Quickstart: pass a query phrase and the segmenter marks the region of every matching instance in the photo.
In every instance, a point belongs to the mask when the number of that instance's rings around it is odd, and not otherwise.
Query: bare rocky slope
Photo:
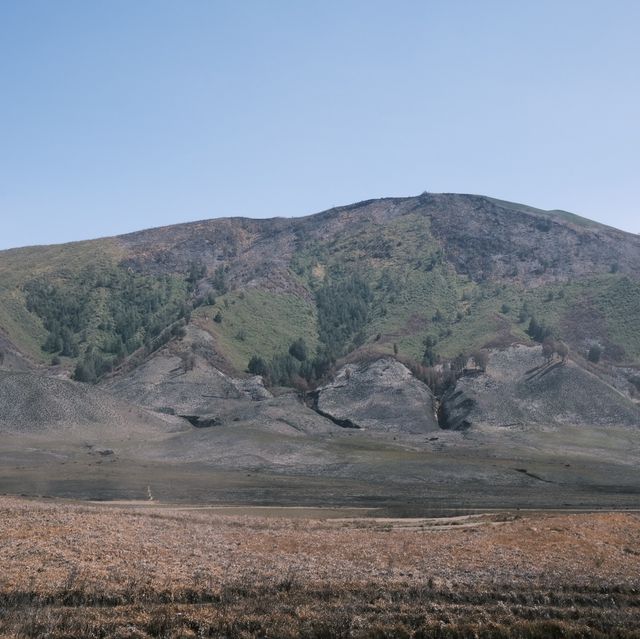
[[[597,376],[569,361],[564,363],[558,359],[548,361],[542,356],[541,348],[518,345],[494,352],[489,361],[486,372],[463,376],[444,395],[441,412],[441,421],[447,428],[464,429],[484,425],[507,428],[522,427],[533,425],[566,425],[607,427],[612,426],[640,427],[640,407],[619,391],[601,380]]]
[[[423,433],[439,429],[436,414],[436,404],[434,396],[427,386],[415,378],[406,366],[390,358],[384,358],[370,362],[348,365],[341,369],[330,383],[316,390],[314,396],[313,404],[316,411],[343,427],[401,433]]]
[[[10,438],[24,438],[24,446],[30,439],[44,438],[45,442],[57,440],[76,445],[99,441],[125,441],[138,437],[162,437],[168,434],[187,430],[189,425],[183,420],[170,416],[160,414],[120,400],[108,393],[88,385],[31,372],[0,371],[0,440],[6,442]]]

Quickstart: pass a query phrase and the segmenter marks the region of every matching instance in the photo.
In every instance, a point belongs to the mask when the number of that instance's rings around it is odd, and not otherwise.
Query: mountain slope
[[[179,419],[150,412],[115,398],[110,394],[96,388],[70,381],[26,372],[14,372],[0,371],[0,435],[59,436],[64,439],[79,438],[83,440],[98,438],[109,438],[125,440],[136,434],[159,435],[185,430],[188,425]]]
[[[582,361],[593,344],[601,347],[603,375],[614,365],[627,380],[640,362],[640,238],[560,211],[545,211],[481,196],[426,193],[418,197],[371,200],[302,218],[261,220],[219,219],[148,230],[118,237],[47,247],[34,247],[0,252],[0,328],[14,347],[34,361],[47,364],[55,357],[56,366],[90,382],[121,368],[132,369],[168,341],[180,340],[186,321],[211,335],[220,369],[242,375],[255,354],[253,372],[268,373],[274,383],[316,385],[336,359],[355,351],[399,356],[417,363],[434,364],[480,348],[532,342],[527,330],[533,318],[570,346],[573,358]],[[297,358],[288,351],[299,337],[305,343]],[[621,385],[631,392],[635,386],[624,380]]]
[[[0,252],[0,491],[87,498],[269,503],[346,503],[422,509],[426,505],[559,507],[632,506],[637,503],[640,370],[640,238],[563,212],[543,211],[479,196],[424,194],[418,197],[368,201],[302,218],[265,220],[221,219],[148,230],[124,236],[49,247],[36,247]],[[63,379],[70,375],[99,387]]]

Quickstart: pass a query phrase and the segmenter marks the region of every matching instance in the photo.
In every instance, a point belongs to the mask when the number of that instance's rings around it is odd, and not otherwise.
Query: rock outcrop
[[[429,388],[413,376],[409,369],[399,362],[391,358],[383,358],[372,362],[346,365],[338,373],[332,382],[317,390],[314,396],[314,408],[321,414],[343,427],[388,432],[421,433],[439,429],[435,413],[435,399]]]
[[[486,372],[479,375],[463,376],[443,398],[440,413],[441,426],[454,430],[462,430],[478,425],[509,427],[564,424],[598,426],[640,426],[640,408],[617,390],[571,361],[563,363],[557,359],[547,362],[542,355],[541,348],[518,345],[492,353]]]
[[[212,336],[194,326],[187,326],[186,337],[177,344],[172,344],[155,353],[140,366],[124,374],[105,381],[102,386],[111,393],[122,399],[160,411],[185,416],[193,423],[198,416],[203,418],[202,423],[212,424],[212,416],[220,412],[222,404],[239,403],[268,399],[273,395],[265,388],[262,378],[258,376],[242,379],[225,374],[211,362],[213,353]]]

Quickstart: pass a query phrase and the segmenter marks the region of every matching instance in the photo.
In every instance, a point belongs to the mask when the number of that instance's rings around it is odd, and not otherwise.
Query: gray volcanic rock
[[[462,377],[453,389],[444,396],[441,409],[443,422],[449,429],[462,430],[477,425],[512,427],[535,424],[550,425],[566,424],[600,426],[640,426],[640,408],[614,388],[569,360],[563,364],[558,360],[546,363],[539,346],[531,347],[520,345],[492,353],[486,373]]]
[[[316,392],[315,407],[318,412],[344,427],[367,429],[372,431],[418,433],[439,430],[435,412],[434,398],[429,388],[414,377],[407,367],[392,358],[383,358],[372,362],[347,365],[340,370],[333,381]]]
[[[173,439],[177,453],[191,459],[209,459],[223,457],[242,442],[245,447],[252,450],[249,457],[259,457],[260,442],[264,435],[294,437],[305,435],[325,435],[341,430],[331,421],[321,416],[303,403],[293,391],[275,397],[266,389],[260,375],[242,379],[225,374],[212,363],[207,342],[211,337],[196,327],[189,326],[184,339],[155,353],[142,365],[131,371],[103,382],[102,387],[120,399],[137,403],[159,412],[177,415],[184,418],[196,429],[183,440],[181,436]],[[188,449],[192,444],[198,448],[197,453]],[[250,431],[259,441],[251,442]]]
[[[272,397],[264,386],[260,377],[241,380],[230,377],[196,357],[193,369],[185,371],[180,357],[164,352],[155,356],[136,369],[123,376],[105,383],[104,387],[116,396],[157,410],[172,412],[182,415],[207,415],[218,411],[221,403],[233,400],[249,402]]]
[[[272,397],[271,393],[265,388],[261,377],[257,376],[246,379],[238,379],[225,374],[216,366],[214,345],[212,336],[199,328],[189,325],[186,329],[185,338],[176,343],[171,343],[155,353],[141,365],[134,369],[102,382],[102,387],[119,398],[163,412],[192,416],[203,416],[218,412],[222,401],[236,400],[240,402],[266,399]]]
[[[163,434],[186,430],[185,422],[172,416],[153,413],[117,399],[95,387],[67,380],[23,372],[0,371],[0,433],[41,434],[63,433],[68,435],[72,430],[85,437],[92,435],[126,437],[135,432]]]

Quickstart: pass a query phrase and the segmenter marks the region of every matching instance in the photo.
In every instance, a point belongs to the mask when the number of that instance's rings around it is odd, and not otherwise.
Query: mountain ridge
[[[296,218],[217,218],[152,228],[107,238],[0,251],[0,326],[17,351],[43,364],[51,357],[60,359],[59,372],[69,371],[90,352],[105,361],[98,365],[116,369],[122,360],[148,355],[167,339],[175,339],[186,320],[213,335],[218,353],[237,374],[243,374],[252,356],[283,362],[289,345],[300,336],[312,353],[331,360],[362,348],[424,360],[426,339],[438,341],[436,357],[446,359],[490,345],[531,341],[527,331],[531,318],[551,326],[556,337],[564,340],[584,359],[592,343],[599,345],[609,363],[636,365],[640,360],[640,345],[628,318],[638,306],[640,274],[640,237],[565,212],[549,211],[484,196],[468,194],[424,194],[418,196],[371,199]],[[349,302],[343,317],[332,317],[332,309],[344,298]],[[121,315],[132,307],[140,316],[127,328]],[[154,289],[143,299],[135,298],[133,290]],[[266,312],[263,329],[258,326],[258,317]],[[78,308],[90,310],[78,320]],[[308,370],[302,377],[316,377]]]
[[[0,250],[0,254],[27,249],[32,249],[67,246],[89,242],[95,242],[112,239],[124,238],[142,233],[213,222],[217,220],[228,221],[270,222],[274,221],[301,220],[330,213],[336,211],[347,210],[385,201],[398,202],[422,197],[411,195],[407,196],[387,196],[367,199],[344,205],[338,205],[319,211],[292,216],[278,215],[267,217],[254,217],[239,215],[209,217],[157,226],[147,227],[121,233],[52,243],[32,244],[8,247]],[[439,196],[456,196],[472,198],[481,198],[502,205],[529,211],[534,214],[568,216],[564,221],[571,223],[573,218],[586,222],[593,226],[618,232],[633,237],[639,237],[636,233],[597,221],[563,209],[544,209],[517,202],[491,196],[474,193],[452,192],[431,192],[425,191],[422,195],[427,194]]]

